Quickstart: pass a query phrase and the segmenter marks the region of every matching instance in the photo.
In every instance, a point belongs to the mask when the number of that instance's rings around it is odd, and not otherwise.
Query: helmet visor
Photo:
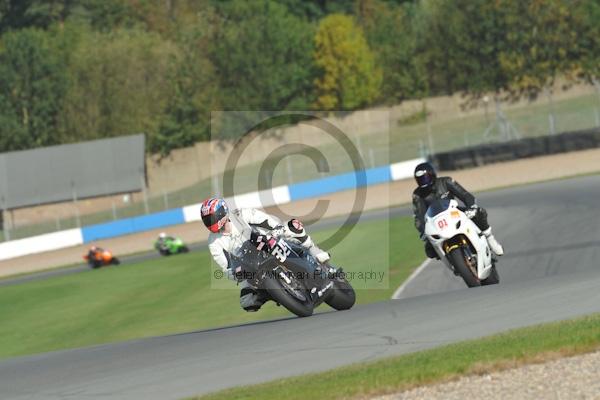
[[[214,233],[218,233],[222,227],[223,223],[220,224],[220,220],[224,217],[221,217],[219,220],[218,216],[213,213],[213,214],[205,216],[202,216],[202,219],[205,225],[210,231]]]
[[[416,171],[415,176],[417,183],[420,187],[427,187],[432,185],[433,183],[433,178],[432,174],[428,171],[424,170],[418,170],[420,171]]]

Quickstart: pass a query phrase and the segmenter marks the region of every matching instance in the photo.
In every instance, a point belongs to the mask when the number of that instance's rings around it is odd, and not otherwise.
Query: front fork
[[[452,242],[448,241],[444,243],[444,249],[448,264],[452,265],[453,272],[456,274],[455,266],[449,262],[448,257],[449,253],[453,250],[457,248],[461,249],[469,266],[474,272],[476,276],[478,276],[477,265],[477,255],[473,253],[467,241],[464,237],[459,237],[458,239]]]

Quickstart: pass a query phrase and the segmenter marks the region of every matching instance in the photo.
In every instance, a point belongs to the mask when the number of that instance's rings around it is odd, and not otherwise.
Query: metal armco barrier
[[[498,162],[576,151],[600,147],[600,128],[572,132],[567,132],[556,135],[521,139],[507,142],[485,144],[432,155],[429,160],[441,170],[454,170],[479,166]]]

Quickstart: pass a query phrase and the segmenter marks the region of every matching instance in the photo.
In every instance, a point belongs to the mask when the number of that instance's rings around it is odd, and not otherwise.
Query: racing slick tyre
[[[111,264],[116,265],[120,265],[120,260],[118,258],[114,257],[113,258],[111,261]]]
[[[302,285],[294,285],[297,287],[293,287],[288,284],[281,281],[279,277],[275,276],[264,280],[263,283],[264,288],[275,302],[283,306],[291,312],[300,317],[307,317],[313,315],[313,304],[309,297],[307,292]],[[294,280],[292,283],[296,283]],[[302,299],[304,296],[304,302]]]
[[[336,278],[334,281],[334,286],[331,292],[331,296],[325,301],[328,305],[338,311],[350,309],[355,303],[356,298],[354,289],[347,281],[345,278]]]
[[[477,287],[482,285],[477,275],[477,269],[476,265],[471,265],[468,261],[465,256],[462,248],[459,247],[452,250],[448,255],[449,261],[454,267],[456,271],[462,278],[468,287]]]

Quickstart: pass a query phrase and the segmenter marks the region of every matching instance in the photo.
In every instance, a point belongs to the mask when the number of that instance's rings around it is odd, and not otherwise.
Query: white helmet
[[[166,233],[164,232],[162,232],[159,234],[159,238],[163,239],[166,238]]]

